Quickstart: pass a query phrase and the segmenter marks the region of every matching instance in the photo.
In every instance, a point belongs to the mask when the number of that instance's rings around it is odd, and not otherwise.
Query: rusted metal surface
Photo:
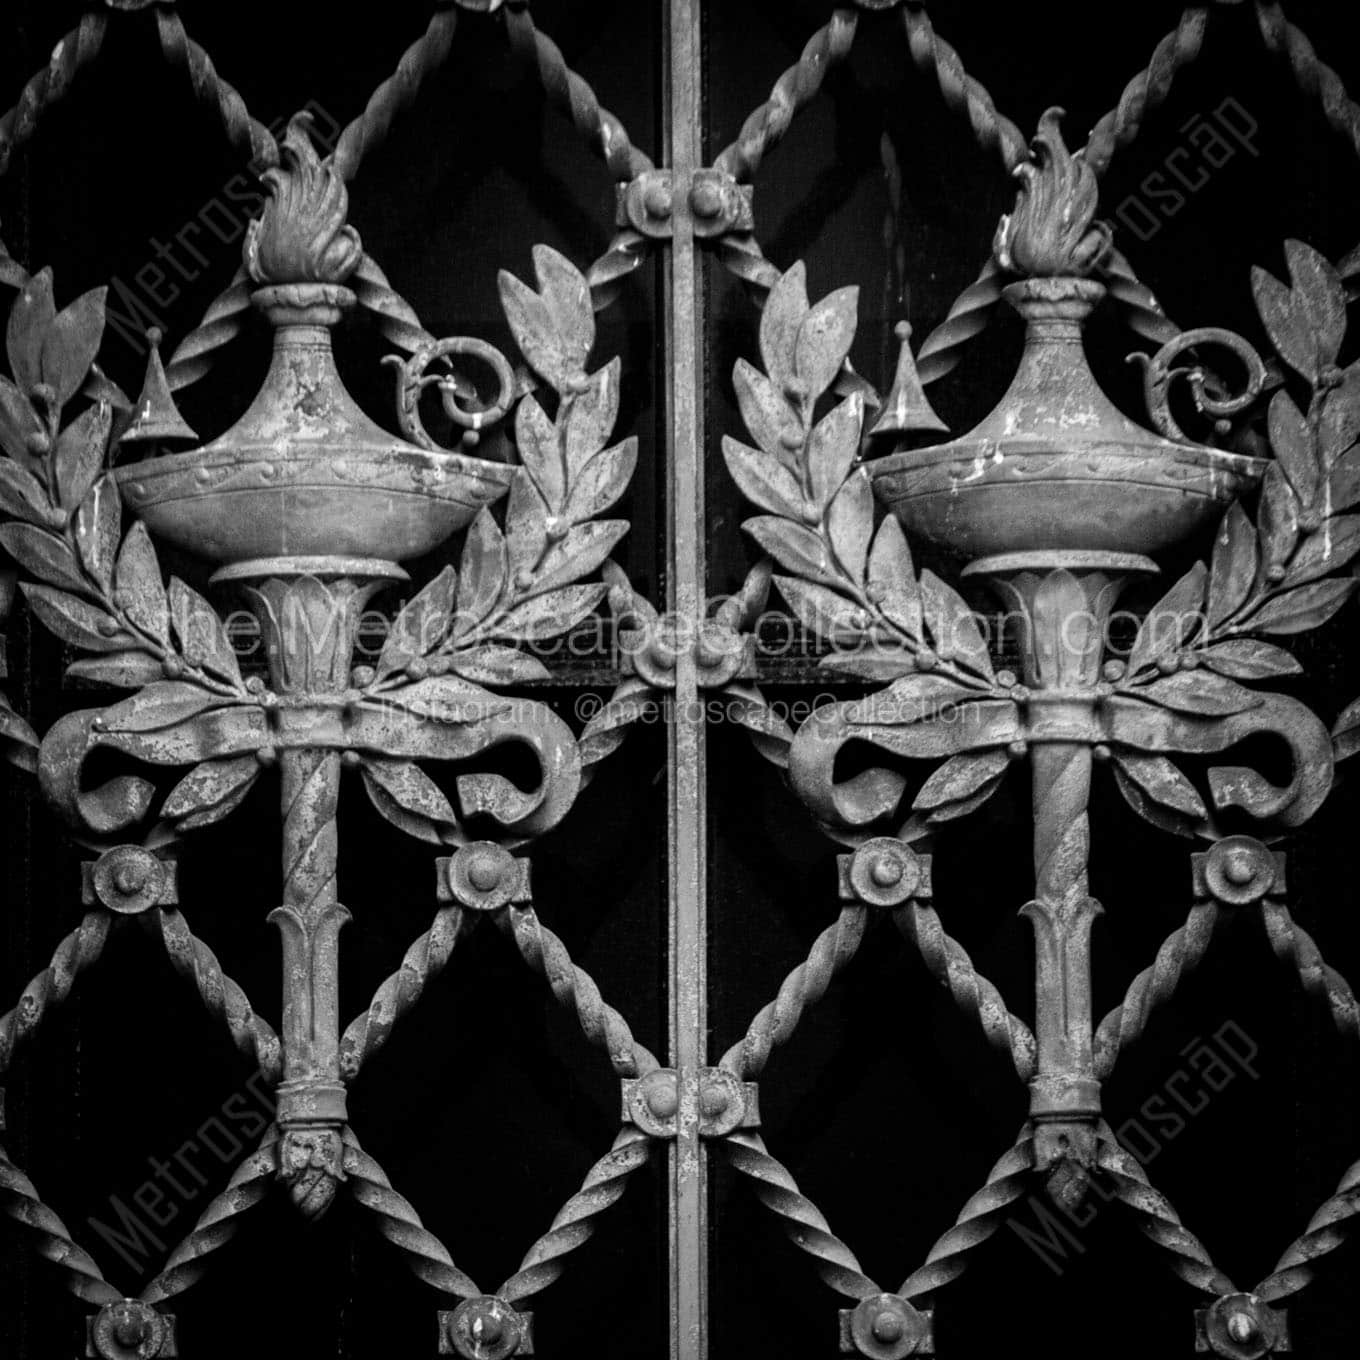
[[[14,289],[0,417],[0,535],[35,617],[80,652],[71,675],[129,691],[124,701],[60,718],[41,740],[0,695],[0,748],[69,822],[84,846],[82,919],[0,1022],[0,1076],[121,928],[148,936],[275,1093],[273,1123],[138,1298],[125,1296],[0,1149],[0,1205],[86,1306],[88,1354],[110,1360],[193,1354],[170,1311],[278,1185],[308,1220],[348,1194],[433,1294],[429,1351],[482,1360],[559,1352],[525,1305],[557,1279],[655,1151],[667,1159],[671,1357],[708,1356],[708,1158],[723,1155],[838,1297],[818,1345],[882,1360],[933,1353],[941,1296],[1036,1182],[1070,1208],[1100,1179],[1196,1295],[1195,1346],[1242,1360],[1290,1349],[1286,1301],[1306,1286],[1360,1213],[1360,1161],[1253,1291],[1239,1291],[1104,1120],[1100,1088],[1159,1007],[1175,1003],[1229,915],[1255,918],[1284,972],[1348,1039],[1360,1038],[1360,1002],[1286,906],[1283,836],[1318,812],[1338,761],[1360,749],[1360,701],[1329,732],[1304,704],[1269,687],[1303,668],[1276,641],[1319,627],[1348,600],[1360,537],[1360,381],[1341,363],[1353,266],[1287,242],[1288,282],[1257,270],[1250,287],[1275,356],[1215,327],[1179,330],[1098,220],[1100,178],[1199,58],[1216,25],[1242,11],[1343,138],[1360,151],[1358,106],[1274,0],[1189,6],[1075,154],[1050,109],[1030,145],[915,0],[838,5],[711,165],[702,155],[702,5],[669,0],[664,164],[654,163],[518,0],[442,3],[324,160],[302,115],[276,140],[164,1],[141,23],[270,191],[239,268],[163,367],[155,334],[141,395],[129,400],[96,366],[105,318],[102,289],[57,307],[50,271],[31,275],[0,246],[0,282]],[[358,1139],[346,1094],[471,931],[485,921],[502,933],[619,1081],[619,1132],[508,1279],[490,1294],[463,1270]],[[1030,1093],[1029,1117],[973,1196],[895,1293],[874,1281],[760,1134],[760,1084],[771,1061],[886,917]],[[856,290],[810,300],[802,263],[780,270],[760,245],[757,174],[834,67],[878,23],[1020,190],[976,279],[917,349],[904,322],[885,395],[850,367]],[[522,368],[480,336],[433,336],[347,223],[349,182],[449,56],[465,14],[486,14],[604,163],[614,187],[614,238],[586,269],[537,246],[531,284],[502,271],[499,292]],[[700,699],[717,697],[839,846],[839,912],[715,1066],[708,1058],[706,720]],[[669,709],[668,1033],[663,1057],[651,1053],[533,905],[533,843],[565,820],[592,771],[662,699]],[[177,875],[193,831],[229,817],[259,779],[279,779],[283,1020],[277,1034],[191,926]],[[935,900],[931,848],[938,827],[977,814],[1026,765],[1033,818],[1033,882],[1016,891],[1037,942],[1033,1031],[946,929],[951,904]],[[1106,776],[1155,827],[1193,840],[1190,913],[1104,1019],[1092,1016],[1090,789]],[[667,598],[648,601],[609,557],[629,523],[605,518],[633,479],[637,439],[614,436],[624,375],[617,358],[592,369],[596,315],[655,249],[665,259]],[[339,966],[349,918],[338,879],[338,810],[342,770],[356,770],[378,813],[438,856],[432,921],[363,1010],[342,1029]],[[706,596],[703,251],[748,284],[760,308],[758,351],[733,373],[748,442],[721,431],[731,479],[760,513],[744,525],[762,555],[737,594],[710,611]],[[772,588],[821,647],[832,679],[880,687],[789,728],[757,686],[757,628]],[[578,733],[542,703],[504,692],[555,680],[525,643],[560,636],[604,609],[629,645],[608,704]],[[1026,321],[1026,348],[1007,395],[977,428],[952,440],[927,395],[1007,302]],[[226,357],[254,313],[274,330],[272,367],[247,413],[203,445],[174,400]],[[94,7],[0,120],[0,171],[99,52],[112,17]],[[1143,357],[1146,425],[1116,410],[1086,364],[1083,328],[1107,304],[1158,351]],[[346,313],[370,323],[393,349],[398,436],[387,432],[343,386],[330,336]],[[216,604],[160,569],[156,539],[212,562],[216,588],[245,593],[265,638],[268,676],[242,676]],[[914,559],[923,540],[965,556],[1019,624],[1020,673],[998,667],[959,589]],[[1125,658],[1112,655],[1108,622],[1124,585],[1215,527],[1213,546],[1151,609]],[[375,664],[354,664],[359,615],[379,591],[406,588],[411,561],[465,531],[458,564],[413,587]],[[1264,734],[1283,744],[1287,773],[1214,765],[1197,785],[1181,766]],[[1239,427],[1265,407],[1271,457],[1236,451]],[[493,767],[510,745],[538,772],[527,789]],[[1230,389],[1206,364],[1221,347],[1246,376]],[[442,447],[426,422],[436,402],[457,448]],[[869,765],[842,779],[841,752],[868,747]],[[0,621],[9,614],[16,576],[0,571]],[[164,796],[138,764],[180,775]],[[425,768],[456,761],[452,795]],[[511,461],[483,457],[488,434],[513,451]]]

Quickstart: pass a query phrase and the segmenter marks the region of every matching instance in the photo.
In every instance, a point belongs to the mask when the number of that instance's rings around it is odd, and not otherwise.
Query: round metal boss
[[[449,886],[456,900],[474,909],[493,910],[505,906],[511,901],[517,886],[517,873],[513,858],[507,850],[492,841],[477,841],[460,848],[450,860],[448,870]]]
[[[164,866],[154,854],[138,846],[118,846],[104,853],[95,864],[92,875],[94,890],[101,903],[111,910],[124,914],[138,914],[156,905],[161,900]]]
[[[1273,1351],[1277,1338],[1275,1321],[1255,1295],[1240,1293],[1222,1297],[1213,1304],[1205,1316],[1205,1331],[1208,1342],[1217,1354],[1235,1360],[1259,1360]]]
[[[705,1136],[721,1137],[733,1132],[742,1125],[745,1115],[745,1090],[742,1082],[734,1074],[714,1067],[703,1072],[699,1093],[699,1107]]]
[[[1219,840],[1208,852],[1205,864],[1205,881],[1210,892],[1217,900],[1233,905],[1248,905],[1259,901],[1270,891],[1275,879],[1275,860],[1269,849],[1255,838],[1238,835]]]
[[[851,1314],[851,1335],[860,1353],[875,1360],[900,1360],[913,1354],[924,1337],[926,1330],[925,1321],[916,1309],[897,1295],[881,1294],[863,1299]]]
[[[446,1331],[449,1342],[458,1354],[469,1360],[505,1360],[515,1354],[523,1338],[523,1322],[510,1305],[495,1297],[482,1296],[466,1300],[455,1310],[447,1325]]]
[[[98,1355],[105,1360],[152,1360],[160,1354],[167,1332],[166,1323],[155,1310],[137,1300],[124,1299],[105,1306],[94,1320],[91,1329],[91,1338]]]
[[[873,906],[890,907],[900,905],[914,895],[920,882],[920,870],[915,853],[900,841],[890,837],[879,837],[867,841],[855,852],[850,869],[850,884],[859,900]]]

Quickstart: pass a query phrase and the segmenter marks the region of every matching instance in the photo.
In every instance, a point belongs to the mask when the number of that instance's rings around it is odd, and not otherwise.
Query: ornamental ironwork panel
[[[119,935],[139,933],[190,986],[269,1096],[262,1134],[136,1291],[1,1148],[0,1209],[77,1302],[69,1318],[40,1318],[33,1354],[188,1358],[214,1346],[184,1296],[235,1269],[274,1199],[293,1206],[299,1248],[333,1233],[374,1232],[426,1289],[425,1352],[488,1360],[570,1352],[535,1315],[538,1297],[586,1264],[603,1219],[649,1166],[659,1176],[670,1354],[680,1360],[734,1353],[710,1313],[717,1167],[741,1182],[793,1245],[772,1269],[798,1293],[813,1273],[828,1287],[801,1355],[950,1356],[952,1286],[1035,1194],[1072,1222],[1099,1195],[1181,1282],[1179,1331],[1139,1345],[1243,1359],[1311,1349],[1291,1318],[1292,1301],[1341,1257],[1358,1206],[1359,1161],[1276,1256],[1233,1278],[1214,1260],[1214,1224],[1191,1229],[1108,1117],[1105,1089],[1125,1053],[1186,996],[1229,925],[1248,925],[1343,1039],[1360,1037],[1360,1006],[1290,900],[1290,840],[1320,813],[1360,739],[1360,701],[1331,703],[1306,681],[1304,637],[1347,609],[1360,541],[1360,363],[1348,333],[1360,248],[1335,259],[1300,234],[1239,283],[1256,340],[1225,324],[1178,327],[1134,269],[1156,250],[1100,197],[1112,165],[1188,81],[1219,33],[1249,34],[1357,154],[1360,106],[1276,0],[1190,4],[1077,149],[1057,106],[1024,131],[964,65],[986,31],[913,0],[826,5],[800,54],[723,148],[704,110],[712,15],[696,0],[657,6],[664,134],[649,156],[521,0],[445,0],[353,119],[324,136],[313,106],[269,128],[191,34],[194,7],[165,0],[93,3],[0,120],[0,170],[25,147],[117,42],[150,44],[248,167],[259,204],[208,309],[178,336],[151,328],[140,390],[126,391],[101,364],[111,300],[0,246],[8,314],[0,406],[0,613],[23,612],[67,647],[66,681],[88,689],[42,730],[0,698],[7,777],[62,820],[72,852],[39,927],[47,962],[0,1021],[0,1076],[27,1054],[89,972],[120,966]],[[418,1193],[369,1153],[349,1099],[428,991],[454,987],[472,935],[500,937],[602,1057],[617,1088],[617,1132],[503,1280],[477,1232],[449,1246],[421,1218]],[[765,1135],[771,1063],[873,938],[903,942],[1025,1093],[1019,1130],[996,1137],[994,1166],[923,1258],[863,1263]],[[757,186],[776,147],[865,43],[883,48],[1008,178],[1012,201],[972,282],[919,342],[904,317],[881,375],[852,364],[861,299],[769,246]],[[599,239],[502,260],[496,286],[511,351],[485,333],[435,334],[351,223],[351,188],[363,164],[439,82],[466,28],[501,45],[604,164],[612,188]],[[638,1038],[642,1000],[596,983],[534,901],[543,837],[591,835],[588,785],[654,722],[663,726],[668,858],[654,913],[665,953],[665,1036],[657,1054]],[[741,908],[713,893],[710,740],[749,740],[751,787],[809,815],[821,837],[820,932],[771,997],[749,996],[742,1034],[710,1026],[712,914]],[[1101,844],[1090,814],[1101,784],[1182,851],[1185,916],[1102,1017],[1093,954]],[[196,833],[230,819],[261,787],[275,790],[279,899],[258,912],[277,928],[278,1004],[250,995],[193,925]],[[1005,889],[1032,933],[1032,1002],[983,976],[962,942],[943,867],[957,824],[986,830],[1002,789],[1028,780],[1032,868]],[[346,896],[340,825],[359,786],[427,872],[426,928],[365,1005],[343,993],[344,960],[373,926]],[[650,287],[659,297],[661,447],[620,417],[639,374],[601,342],[596,318]],[[1024,335],[995,409],[961,433],[941,419],[943,382],[1009,311]],[[268,369],[202,438],[184,415],[196,389],[239,371],[248,335],[269,336]],[[624,571],[621,544],[646,510],[634,492],[648,456],[665,499],[659,585]],[[712,373],[711,283],[725,274],[742,285],[752,344],[727,372]],[[745,579],[720,596],[712,569],[713,506],[741,497],[751,553]],[[914,260],[895,234],[912,179],[885,134],[880,154],[901,296]],[[1118,326],[1138,378],[1135,412],[1092,355],[1097,326]],[[379,410],[335,350],[358,331],[379,348],[389,406]],[[1012,1324],[1019,1344],[1072,1346],[1059,1313]],[[765,638],[776,615],[806,644],[804,660],[775,657]],[[930,1175],[908,1126],[876,1150]],[[580,666],[546,645],[588,635],[603,641]],[[710,384],[732,393],[740,424],[716,417]],[[507,1172],[449,1161],[449,1182]],[[244,665],[233,629],[250,625],[259,657]],[[795,714],[779,687],[818,697]],[[381,645],[359,645],[377,613]]]

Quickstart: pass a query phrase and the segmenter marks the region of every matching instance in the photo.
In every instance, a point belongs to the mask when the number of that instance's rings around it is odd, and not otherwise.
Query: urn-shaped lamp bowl
[[[1088,366],[1082,344],[1082,323],[1105,290],[1101,284],[1078,278],[1044,278],[1011,285],[1006,295],[1028,322],[1025,350],[1014,382],[994,411],[969,434],[944,444],[892,454],[871,465],[876,493],[909,532],[973,558],[1036,550],[1110,551],[1155,554],[1190,537],[1258,481],[1268,464],[1262,459],[1164,438],[1126,418],[1102,392]]]

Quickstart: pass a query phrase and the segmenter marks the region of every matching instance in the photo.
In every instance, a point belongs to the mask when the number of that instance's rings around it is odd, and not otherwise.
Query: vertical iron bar
[[[679,1135],[670,1150],[671,1360],[703,1360],[707,1355],[707,1196],[705,1152],[699,1136],[698,1075],[706,1059],[706,856],[705,741],[693,650],[682,649],[678,660],[673,714],[669,727],[670,920],[671,1062],[680,1075]],[[700,0],[672,0],[667,58],[666,130],[674,178],[673,241],[667,268],[668,565],[667,604],[685,632],[703,611],[705,579],[702,403],[702,313],[688,184],[702,157],[700,78]]]

